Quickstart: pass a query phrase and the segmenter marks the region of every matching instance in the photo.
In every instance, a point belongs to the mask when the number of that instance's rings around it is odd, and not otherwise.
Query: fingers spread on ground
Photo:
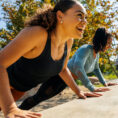
[[[102,94],[93,92],[94,94],[102,96]]]
[[[88,92],[84,94],[87,96],[91,96],[95,94],[93,94]]]
[[[101,96],[101,95],[88,92],[89,93],[85,93],[86,96],[89,97],[97,97]]]
[[[40,117],[43,115],[39,113],[30,112],[29,114],[30,114]]]
[[[16,115],[12,118],[27,118],[25,116],[17,115]],[[11,118],[11,117],[10,116],[10,118]]]
[[[27,115],[26,114],[27,118],[42,118],[40,116],[32,115]]]

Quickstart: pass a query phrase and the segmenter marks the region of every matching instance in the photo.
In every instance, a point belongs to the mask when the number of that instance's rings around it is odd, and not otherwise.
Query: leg
[[[22,97],[25,93],[26,92],[21,92],[14,89],[11,89],[11,91],[15,101],[16,101]]]
[[[23,101],[23,103],[18,107],[21,109],[27,110],[33,107],[39,103],[52,97],[56,95],[65,89],[66,85],[67,86],[64,82],[59,76],[58,74],[57,76],[55,76],[49,79],[49,80],[42,84],[42,85],[39,89],[37,93],[33,96],[29,97]]]

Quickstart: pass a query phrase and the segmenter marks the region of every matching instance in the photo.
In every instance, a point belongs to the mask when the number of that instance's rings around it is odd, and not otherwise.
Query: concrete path
[[[116,86],[112,87],[114,86],[110,87],[113,90],[106,92],[104,92],[102,97],[96,98],[88,98],[87,100],[77,99],[74,100],[70,102],[54,107],[47,110],[45,110],[41,112],[43,116],[43,118],[118,118],[118,86]]]

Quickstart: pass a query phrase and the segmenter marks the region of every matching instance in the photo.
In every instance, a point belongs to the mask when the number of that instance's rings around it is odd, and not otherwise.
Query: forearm
[[[87,88],[88,88],[92,93],[95,89],[91,82],[88,78],[80,77],[77,78],[80,79],[83,85]]]
[[[88,88],[92,93],[95,89],[95,88],[92,84],[91,82],[84,82],[86,83],[82,82],[86,88]]]
[[[5,115],[9,112],[9,110],[15,107],[17,107],[14,101],[13,97],[11,93],[10,88],[8,77],[6,70],[4,67],[0,66],[0,106],[3,111]]]
[[[106,84],[106,82],[100,70],[101,69],[96,69],[95,68],[94,73],[98,78],[100,82],[104,85]]]
[[[80,79],[81,80],[83,85],[91,91],[95,91],[93,90],[95,89],[88,77],[84,69],[83,68],[83,67],[78,68],[80,69],[75,70],[75,72],[79,80]]]
[[[84,81],[84,79],[83,78],[79,79],[81,78],[75,75],[76,74],[71,73],[74,79],[75,80],[80,79],[81,80],[83,85],[91,91],[94,91],[95,88],[94,87],[90,81],[86,81],[88,82]]]
[[[69,87],[79,96],[80,92],[80,90],[73,78],[68,68],[67,68],[63,70],[62,70],[59,75],[60,75],[60,76]]]

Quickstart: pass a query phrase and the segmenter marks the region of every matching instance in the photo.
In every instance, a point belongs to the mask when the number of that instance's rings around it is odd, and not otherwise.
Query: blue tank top
[[[12,86],[17,90],[22,91],[26,91],[34,87],[43,82],[44,82],[53,76],[54,76],[60,73],[64,65],[65,59],[67,55],[67,42],[66,42],[63,56],[62,57],[60,60],[54,61],[51,56],[51,41],[50,34],[48,34],[48,38],[44,49],[40,56],[37,57],[32,59],[29,59],[22,57],[9,67],[7,69],[8,74],[10,83],[11,87]]]

